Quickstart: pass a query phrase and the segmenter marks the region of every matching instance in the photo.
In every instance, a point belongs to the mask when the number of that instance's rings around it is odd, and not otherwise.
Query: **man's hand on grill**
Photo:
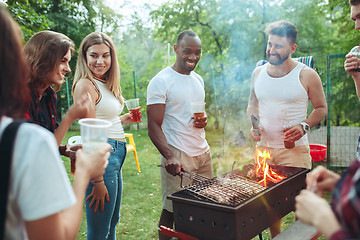
[[[168,173],[174,176],[179,175],[181,171],[182,167],[181,163],[179,159],[175,157],[173,157],[168,159],[167,160],[165,165],[165,169],[169,172]]]

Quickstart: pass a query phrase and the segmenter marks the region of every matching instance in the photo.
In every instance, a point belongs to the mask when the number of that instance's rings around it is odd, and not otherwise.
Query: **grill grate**
[[[235,172],[231,172],[221,176],[204,180],[205,181],[196,182],[187,186],[182,186],[183,188],[192,193],[193,196],[198,198],[202,197],[211,201],[232,206],[236,206],[245,201],[255,196],[266,189],[265,187],[258,183],[254,181],[244,177],[240,175]],[[198,178],[193,175],[193,178]]]

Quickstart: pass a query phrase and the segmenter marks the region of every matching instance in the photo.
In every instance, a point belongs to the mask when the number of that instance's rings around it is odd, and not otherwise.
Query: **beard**
[[[290,54],[289,52],[286,56],[282,56],[279,54],[274,54],[270,55],[267,51],[267,56],[269,63],[276,66],[280,65],[289,58]],[[273,56],[278,56],[278,58],[276,59],[272,59],[271,57]]]

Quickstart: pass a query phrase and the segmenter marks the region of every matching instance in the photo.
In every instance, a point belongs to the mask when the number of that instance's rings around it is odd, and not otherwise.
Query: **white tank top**
[[[267,71],[268,63],[263,66],[255,83],[255,93],[259,103],[259,112],[260,124],[264,131],[263,136],[259,144],[263,146],[274,148],[284,148],[283,139],[283,133],[280,131],[286,126],[292,126],[300,123],[306,119],[307,114],[308,100],[309,100],[307,92],[301,84],[299,76],[301,71],[305,65],[300,63],[288,74],[279,78],[274,78],[268,75]],[[297,146],[309,144],[306,133],[302,138],[295,142],[296,147]]]
[[[93,78],[92,82],[95,88],[98,93],[98,98],[96,101],[95,109],[96,113],[96,118],[107,120],[112,122],[112,126],[109,128],[108,137],[114,139],[125,138],[124,131],[120,118],[120,114],[121,114],[123,109],[123,105],[121,105],[119,101],[109,89],[106,83],[95,78]]]

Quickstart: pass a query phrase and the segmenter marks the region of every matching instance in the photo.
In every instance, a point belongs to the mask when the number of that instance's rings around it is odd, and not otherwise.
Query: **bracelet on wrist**
[[[103,178],[102,180],[94,181],[95,180],[90,180],[91,185],[93,186],[97,183],[103,182],[104,180]]]

